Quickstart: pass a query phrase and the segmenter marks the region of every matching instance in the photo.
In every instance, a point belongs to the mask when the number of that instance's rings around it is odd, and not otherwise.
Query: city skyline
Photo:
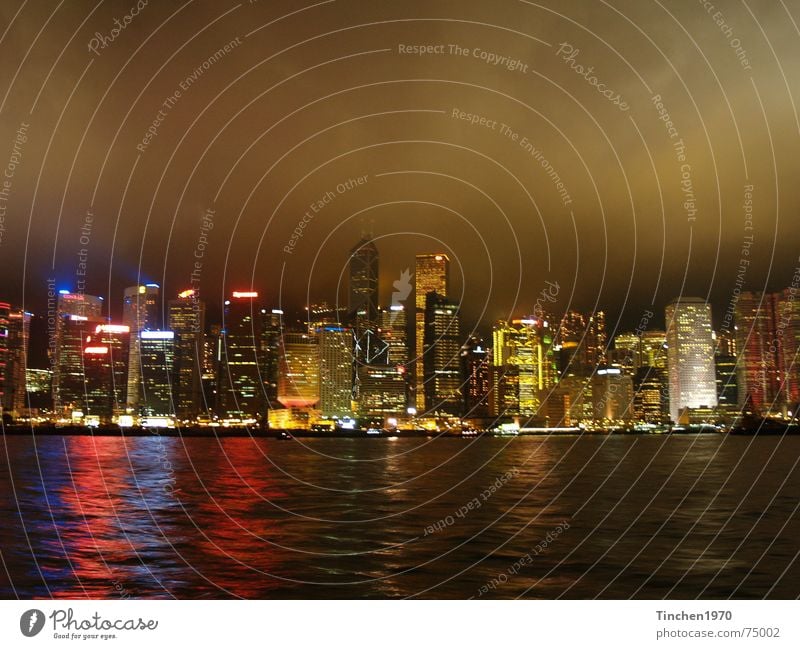
[[[155,425],[206,420],[259,424],[276,412],[272,427],[313,426],[317,411],[322,420],[345,421],[367,417],[395,421],[408,415],[451,416],[496,423],[508,417],[556,426],[584,422],[603,425],[732,420],[748,411],[790,414],[800,400],[800,372],[795,361],[800,345],[800,309],[796,303],[796,287],[773,293],[741,292],[732,308],[734,316],[719,332],[713,327],[712,307],[701,298],[679,297],[664,306],[666,329],[654,329],[655,314],[647,310],[636,331],[610,332],[604,312],[552,311],[560,286],[553,282],[524,317],[493,322],[490,333],[464,329],[460,303],[448,298],[450,266],[446,253],[418,253],[413,273],[406,270],[394,284],[391,304],[383,304],[378,291],[380,250],[363,236],[350,250],[347,307],[316,303],[305,309],[305,320],[287,319],[284,310],[269,307],[256,290],[234,290],[225,301],[221,324],[206,321],[207,307],[199,292],[191,288],[169,298],[155,282],[124,289],[120,325],[103,316],[104,298],[59,289],[49,335],[49,366],[52,371],[52,415],[78,421]],[[0,324],[6,343],[0,347],[4,412],[18,414],[28,410],[20,399],[29,378],[19,373],[31,348],[42,341],[30,335],[31,314],[1,303]]]

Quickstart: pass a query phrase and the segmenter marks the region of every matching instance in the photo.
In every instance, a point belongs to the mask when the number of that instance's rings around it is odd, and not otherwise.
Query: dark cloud
[[[20,124],[29,124],[8,197],[0,247],[2,295],[40,310],[48,275],[72,288],[82,247],[88,254],[87,291],[107,296],[114,309],[121,304],[121,288],[140,277],[176,292],[189,281],[207,208],[216,210],[202,260],[202,292],[212,302],[234,287],[252,283],[273,302],[304,303],[307,295],[335,301],[348,250],[364,230],[374,233],[381,251],[383,300],[388,302],[392,283],[418,252],[450,250],[456,287],[471,323],[529,310],[547,279],[563,286],[560,306],[605,307],[626,324],[681,292],[712,297],[720,312],[733,290],[745,236],[754,235],[746,284],[751,288],[788,286],[797,263],[798,161],[797,10],[782,3],[717,2],[710,12],[702,3],[580,2],[364,2],[294,3],[150,2],[132,17],[133,1],[2,7],[0,164],[10,158]],[[311,219],[291,255],[283,251],[300,218],[329,192],[333,195]],[[746,184],[753,187],[754,231],[747,231],[742,207]],[[79,243],[88,209],[94,215],[89,244]],[[400,53],[400,46],[435,46],[430,54]],[[339,191],[336,186],[365,175],[367,182]],[[627,111],[601,92],[626,102]],[[115,18],[126,25],[115,37]]]

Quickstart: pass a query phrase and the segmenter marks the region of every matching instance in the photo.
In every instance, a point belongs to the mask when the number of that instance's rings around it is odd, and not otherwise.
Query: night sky
[[[740,258],[748,259],[744,289],[787,288],[798,264],[799,84],[800,3],[776,1],[590,2],[457,1],[197,2],[10,2],[0,6],[0,163],[7,182],[0,206],[0,297],[42,313],[49,277],[70,290],[85,276],[85,292],[104,296],[115,318],[121,312],[122,288],[140,281],[161,283],[167,298],[188,286],[194,269],[202,297],[217,306],[230,290],[254,288],[271,307],[345,298],[347,253],[363,233],[374,235],[381,257],[381,302],[391,303],[392,284],[418,253],[446,251],[452,259],[453,295],[463,303],[464,332],[498,318],[530,313],[547,280],[560,286],[556,310],[606,308],[610,327],[633,328],[651,304],[661,316],[665,302],[680,294],[710,297],[720,318],[736,286]],[[307,213],[301,238],[291,235]],[[751,215],[743,208],[750,185]]]

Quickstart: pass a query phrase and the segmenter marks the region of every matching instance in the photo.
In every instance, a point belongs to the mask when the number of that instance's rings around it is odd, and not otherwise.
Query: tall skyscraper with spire
[[[424,348],[426,299],[429,293],[437,293],[440,298],[446,298],[449,290],[449,258],[443,253],[435,254],[421,254],[416,256],[415,281],[415,355],[414,368],[416,409],[421,412],[425,409],[425,391],[424,386],[425,374],[423,354]]]
[[[377,248],[374,243],[363,237],[353,248],[350,253],[349,266],[349,291],[348,308],[349,314],[358,329],[374,327],[378,324],[379,286],[379,256]]]

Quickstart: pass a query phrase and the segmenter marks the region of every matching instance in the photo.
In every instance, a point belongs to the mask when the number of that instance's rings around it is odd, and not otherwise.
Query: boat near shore
[[[800,426],[796,419],[788,420],[784,420],[772,417],[763,417],[755,415],[746,414],[741,417],[738,422],[730,428],[729,434],[734,435],[800,435]]]

